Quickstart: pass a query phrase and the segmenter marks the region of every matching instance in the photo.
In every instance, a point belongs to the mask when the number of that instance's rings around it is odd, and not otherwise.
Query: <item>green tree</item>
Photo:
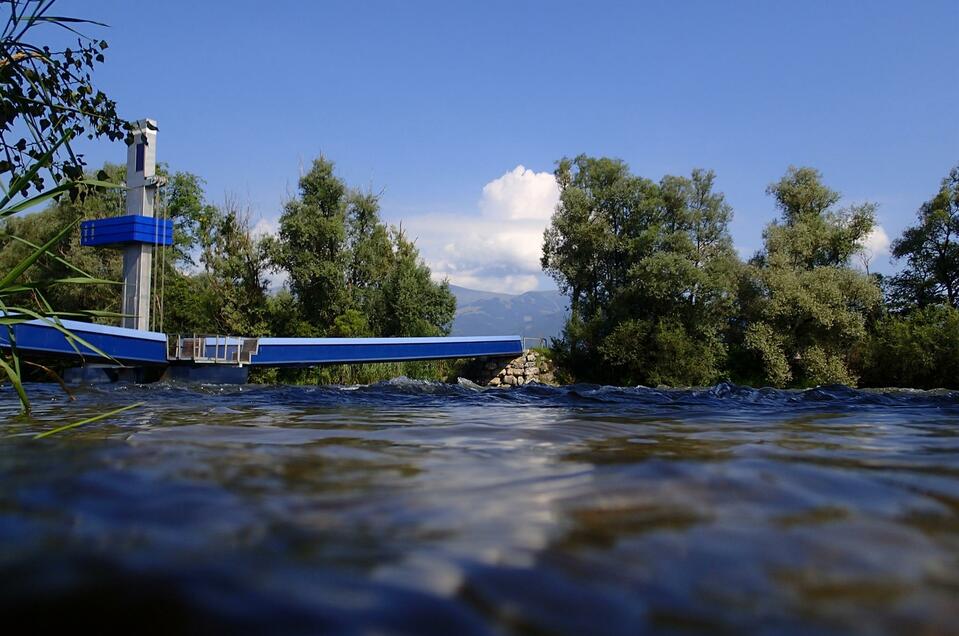
[[[348,263],[346,219],[347,213],[347,190],[345,185],[333,172],[333,163],[322,157],[315,160],[311,168],[299,181],[300,194],[285,205],[280,220],[279,238],[271,244],[274,263],[289,274],[289,286],[318,335],[325,334],[337,317],[349,308],[346,268]]]
[[[890,300],[893,307],[899,310],[907,310],[942,303],[959,308],[959,164],[942,181],[939,190],[933,198],[923,204],[918,211],[918,223],[904,231],[902,236],[891,244],[894,258],[907,260],[904,269],[890,280]]]
[[[382,310],[383,322],[378,334],[385,336],[433,336],[448,335],[456,309],[455,299],[446,281],[439,284],[432,281],[430,269],[424,264],[414,243],[407,239],[402,230],[394,230],[392,234],[393,252],[392,263],[383,285]]]
[[[174,245],[168,249],[173,266],[169,272],[164,285],[164,329],[171,333],[191,334],[196,333],[242,335],[249,336],[272,335],[272,304],[267,291],[270,262],[265,243],[252,235],[249,213],[242,210],[236,201],[229,199],[221,207],[206,203],[202,179],[186,173],[176,173],[169,180],[165,189],[167,205],[174,223]]]
[[[764,249],[753,258],[742,282],[740,296],[743,312],[740,322],[739,346],[748,359],[737,366],[749,381],[781,386],[796,384],[803,386],[830,383],[856,384],[857,379],[851,364],[851,352],[865,338],[867,322],[881,307],[881,293],[874,279],[850,267],[848,263],[874,225],[874,205],[866,204],[837,208],[841,195],[822,184],[820,173],[813,168],[790,168],[780,181],[769,186],[767,193],[773,196],[781,214],[780,220],[772,222],[764,231]]]
[[[959,389],[959,310],[947,305],[930,305],[904,315],[890,315],[878,322],[863,349],[863,366],[862,381],[865,386],[892,386],[930,389],[939,388]]]
[[[738,263],[727,228],[732,212],[721,193],[714,192],[715,176],[711,172],[695,170],[690,177],[664,177],[659,184],[630,174],[627,165],[615,159],[582,157],[560,160],[556,174],[561,193],[559,206],[544,236],[543,267],[570,298],[571,314],[556,354],[577,376],[594,380],[633,383],[706,384],[723,376],[726,354],[723,335],[734,313]]]
[[[334,173],[332,162],[320,157],[301,179],[299,196],[287,203],[281,216],[279,234],[267,245],[274,266],[288,273],[291,297],[278,306],[284,328],[302,330],[308,326],[308,332],[295,335],[377,336],[410,336],[448,333],[455,309],[455,300],[447,285],[434,283],[414,244],[399,230],[390,231],[380,220],[378,196],[349,189]]]
[[[209,269],[211,274],[209,278],[218,301],[214,317],[217,327],[217,333],[262,336],[270,335],[270,319],[267,295],[269,261],[264,246],[252,235],[248,215],[243,213],[234,205],[228,203],[221,215],[215,228],[214,243]]]
[[[357,337],[374,333],[388,333],[386,323],[389,318],[384,298],[384,285],[394,264],[393,244],[387,227],[379,219],[379,198],[371,193],[354,193],[348,197],[347,212],[347,250],[348,254],[347,279],[347,290],[351,300],[351,307],[336,319],[341,322],[336,335]]]

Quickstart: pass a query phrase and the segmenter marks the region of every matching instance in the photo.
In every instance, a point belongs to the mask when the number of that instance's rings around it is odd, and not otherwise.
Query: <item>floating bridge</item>
[[[66,320],[54,322],[44,319],[19,323],[12,328],[17,350],[21,355],[98,363],[114,362],[131,366],[204,365],[266,367],[307,367],[330,364],[362,363],[488,357],[516,357],[524,351],[521,336],[384,338],[301,338],[210,336],[185,336]],[[0,347],[10,348],[9,334],[0,329]]]
[[[66,320],[43,319],[26,321],[0,330],[0,350],[15,347],[21,355],[82,363],[117,364],[129,367],[170,367],[188,370],[192,368],[305,367],[333,364],[494,357],[516,357],[524,351],[521,336],[402,338],[294,338],[181,335],[172,335],[150,330],[152,261],[155,249],[173,244],[172,220],[154,217],[157,190],[163,179],[155,174],[157,122],[146,119],[138,122],[127,152],[126,187],[126,216],[84,221],[81,226],[81,246],[120,249],[123,254],[122,326],[118,327]]]

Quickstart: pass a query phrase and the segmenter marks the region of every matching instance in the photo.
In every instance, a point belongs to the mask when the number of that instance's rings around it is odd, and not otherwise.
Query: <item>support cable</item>
[[[159,310],[159,331],[164,333],[165,282],[166,256],[168,251],[164,245],[161,255],[160,287]],[[161,218],[165,224],[167,217],[167,208],[164,202],[161,206],[162,214]],[[159,196],[159,189],[157,193]]]
[[[154,194],[154,253],[159,257],[159,263],[155,264],[151,273],[153,278],[151,285],[152,291],[151,296],[153,300],[154,310],[151,315],[152,329],[163,332],[163,320],[165,285],[165,272],[166,252],[165,245],[161,245],[160,228],[162,224],[165,230],[166,208],[161,193],[162,182],[158,182]]]
[[[151,312],[149,329],[155,330],[157,320],[156,316],[158,305],[157,291],[158,271],[158,266],[151,267],[150,296]],[[155,184],[153,192],[154,199],[153,204],[153,210],[154,240],[152,248],[151,261],[153,260],[153,256],[157,255],[159,247],[159,227],[158,216],[160,204],[160,193],[159,184]],[[143,196],[147,196],[146,190]]]

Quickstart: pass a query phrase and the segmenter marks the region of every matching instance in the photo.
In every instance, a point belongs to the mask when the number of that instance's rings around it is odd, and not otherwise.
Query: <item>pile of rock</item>
[[[490,362],[486,364],[486,371],[493,374],[486,384],[492,387],[506,387],[517,386],[537,382],[549,384],[554,382],[552,370],[549,362],[532,350],[521,356],[508,362],[504,367],[502,362]]]

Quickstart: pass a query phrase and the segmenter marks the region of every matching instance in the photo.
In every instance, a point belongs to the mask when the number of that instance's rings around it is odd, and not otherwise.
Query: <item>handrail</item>
[[[544,337],[523,337],[522,342],[523,350],[527,351],[532,348],[537,347],[541,347],[545,348],[547,345],[547,339]],[[528,347],[526,343],[529,340],[535,341],[537,344],[532,347]]]
[[[168,359],[175,361],[191,361],[197,364],[234,364],[241,366],[251,363],[253,355],[257,354],[259,350],[259,339],[230,336],[219,334],[214,335],[194,334],[190,336],[172,335],[168,336]]]

